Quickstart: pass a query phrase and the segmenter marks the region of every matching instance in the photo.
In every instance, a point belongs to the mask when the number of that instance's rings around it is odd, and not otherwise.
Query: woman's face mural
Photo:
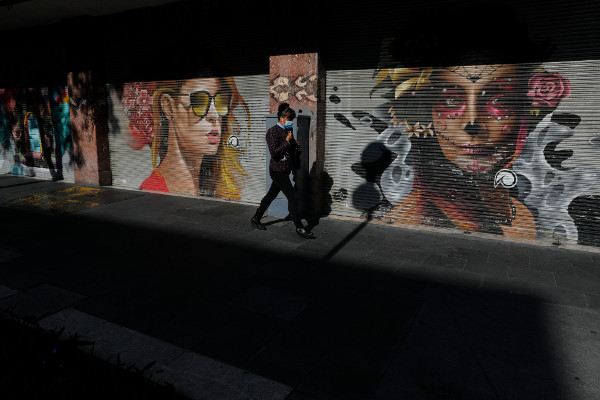
[[[487,70],[477,66],[464,66],[438,69],[431,78],[435,92],[433,99],[432,117],[438,142],[444,156],[462,170],[476,173],[488,171],[509,157],[514,151],[520,122],[515,100],[517,93],[515,78],[516,67],[509,65],[503,66],[487,66]]]
[[[178,94],[173,98],[172,108],[166,103],[167,99],[163,98],[163,110],[171,110],[172,115],[167,111],[166,116],[172,120],[174,131],[182,153],[190,155],[213,155],[217,153],[222,135],[222,117],[226,115],[227,111],[221,103],[226,101],[221,96],[229,97],[224,92],[221,83],[216,79],[210,78],[186,80]],[[220,112],[226,114],[219,116],[218,107]]]
[[[355,186],[345,181],[344,171],[331,164],[333,182],[341,182],[332,199],[332,208],[344,212],[351,205],[371,218],[390,224],[420,224],[531,239],[550,237],[557,241],[578,241],[578,230],[575,221],[580,212],[572,204],[580,204],[586,199],[574,199],[595,184],[600,173],[597,168],[581,168],[569,160],[575,152],[563,140],[574,135],[581,118],[568,112],[568,107],[556,110],[573,92],[568,78],[562,75],[561,65],[534,61],[520,62],[515,55],[505,58],[498,55],[465,51],[448,56],[452,62],[410,63],[403,58],[405,51],[382,55],[381,67],[363,76],[372,81],[372,88],[368,93],[358,84],[346,84],[348,71],[342,72],[331,87],[332,128],[355,135],[356,140],[362,140],[371,129],[378,137],[364,144],[358,160],[348,167],[367,182]],[[600,151],[581,140],[577,151],[586,158]],[[365,108],[348,111],[344,99],[364,99]],[[336,195],[352,191],[350,196]],[[501,58],[509,62],[501,64]]]
[[[250,116],[248,107],[239,93],[233,77],[206,77],[173,81],[135,82],[124,84],[121,99],[129,124],[128,146],[135,150],[150,148],[149,160],[152,170],[142,172],[149,175],[142,182],[139,189],[240,199],[240,191],[243,186],[243,180],[247,175],[241,166],[239,157],[244,152],[239,147],[239,138],[235,135],[240,133],[238,118],[245,117],[249,133],[250,129]],[[234,141],[238,146],[233,146],[229,143]]]

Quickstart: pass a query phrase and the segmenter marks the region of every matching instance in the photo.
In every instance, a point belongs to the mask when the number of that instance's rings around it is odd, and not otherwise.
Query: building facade
[[[308,155],[314,214],[368,218],[371,222],[398,226],[419,225],[560,243],[600,246],[600,49],[599,6],[590,1],[566,5],[562,2],[434,2],[376,3],[355,8],[340,4],[316,5],[286,12],[275,7],[233,9],[219,5],[184,1],[99,17],[74,18],[50,25],[7,32],[7,37],[18,38],[6,48],[12,57],[0,70],[0,108],[1,172],[189,196],[204,196],[257,205],[266,190],[265,117],[284,101],[311,118]],[[52,41],[54,31],[67,34]]]

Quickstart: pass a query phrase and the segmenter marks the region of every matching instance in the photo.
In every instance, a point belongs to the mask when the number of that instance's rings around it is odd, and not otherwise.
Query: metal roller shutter
[[[570,5],[566,10],[563,2],[509,2],[496,8],[464,14],[452,13],[465,4],[444,5],[449,12],[436,19],[427,13],[415,19],[418,5],[403,5],[388,9],[367,10],[357,19],[348,14],[340,18],[346,25],[353,22],[365,28],[357,30],[362,38],[355,47],[339,43],[328,54],[325,170],[329,176],[331,214],[370,218],[387,223],[410,223],[565,243],[600,245],[600,102],[597,95],[600,85],[599,28],[600,7],[591,1]],[[503,63],[481,49],[498,44],[503,45]],[[455,55],[470,48],[477,50],[461,56],[462,64],[452,63]],[[348,68],[353,61],[364,64],[366,68]],[[508,22],[512,11],[518,24]],[[461,47],[460,37],[470,42]]]
[[[2,145],[0,149],[0,173],[19,175],[33,176],[44,179],[64,180],[68,182],[74,182],[74,174],[72,158],[71,135],[69,109],[69,97],[67,87],[56,87],[16,88],[0,89],[0,141]]]
[[[109,135],[113,186],[137,190],[145,183],[146,189],[182,195],[215,197],[257,204],[265,193],[265,151],[264,142],[265,122],[264,115],[269,112],[268,75],[249,75],[229,78],[217,78],[222,92],[232,97],[233,108],[212,127],[204,124],[213,117],[200,118],[194,114],[194,110],[181,108],[171,115],[166,115],[159,107],[160,93],[181,93],[180,89],[192,91],[201,90],[203,80],[144,82],[131,82],[117,88],[109,85]],[[147,181],[156,166],[160,172],[160,165],[165,160],[174,161],[175,169],[161,173],[165,180],[157,179]],[[182,107],[191,105],[188,92],[178,96],[173,95]],[[175,149],[169,149],[169,135],[178,132],[179,142]],[[205,88],[213,97],[217,91],[214,86]],[[215,109],[215,99],[211,98],[210,112]],[[218,133],[205,135],[216,126]],[[199,169],[197,164],[200,159],[204,160]],[[155,136],[161,134],[162,142]],[[225,100],[217,99],[220,105]]]

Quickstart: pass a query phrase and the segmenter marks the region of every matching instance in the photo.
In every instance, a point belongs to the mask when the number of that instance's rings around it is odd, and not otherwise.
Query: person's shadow
[[[310,207],[306,207],[301,215],[302,219],[306,220],[307,224],[304,228],[310,231],[320,224],[320,219],[329,215],[331,211],[332,198],[330,193],[334,182],[330,175],[325,171],[323,171],[321,183],[316,182],[317,185],[322,185],[322,203],[320,207],[316,205],[314,199],[311,199],[312,203]],[[280,223],[292,221],[288,213],[286,217],[277,219],[263,223],[264,226],[268,226]],[[314,179],[315,174],[313,174],[315,167],[311,168],[311,177]],[[294,184],[296,190],[298,185]],[[322,208],[319,213],[318,208]]]

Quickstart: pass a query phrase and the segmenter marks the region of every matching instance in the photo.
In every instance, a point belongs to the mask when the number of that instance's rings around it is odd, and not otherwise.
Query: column
[[[315,216],[321,215],[323,210],[323,179],[325,144],[325,71],[317,52],[300,54],[279,55],[270,57],[270,112],[276,114],[279,104],[286,102],[301,115],[311,115],[309,154],[309,167],[311,182],[311,197],[314,201],[313,209]]]
[[[68,72],[68,87],[70,99],[70,112],[75,182],[90,185],[111,185],[112,181],[110,166],[110,158],[108,137],[107,102],[105,85],[101,82],[97,82],[94,75],[90,70],[81,72]]]

